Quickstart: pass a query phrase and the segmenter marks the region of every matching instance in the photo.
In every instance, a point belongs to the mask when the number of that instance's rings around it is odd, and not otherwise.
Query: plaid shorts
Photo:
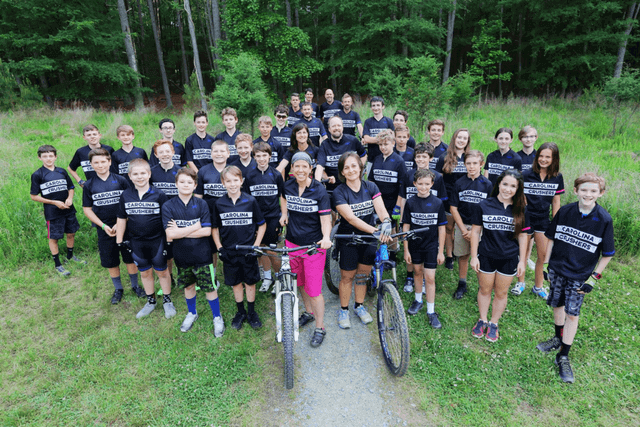
[[[571,316],[579,316],[581,307],[584,299],[585,294],[578,293],[578,289],[582,286],[583,283],[579,281],[569,279],[557,274],[551,269],[549,269],[548,273],[550,284],[550,294],[547,300],[547,305],[555,308],[564,306],[565,313]]]
[[[195,284],[200,287],[201,290],[207,293],[216,291],[213,281],[211,270],[212,264],[202,266],[178,267],[177,283],[180,288],[185,288]]]

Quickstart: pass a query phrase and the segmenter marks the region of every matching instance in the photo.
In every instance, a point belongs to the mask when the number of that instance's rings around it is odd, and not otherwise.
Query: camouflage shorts
[[[216,290],[213,274],[213,264],[209,264],[204,266],[178,268],[177,283],[180,288],[186,288],[196,283],[205,293],[216,291]]]

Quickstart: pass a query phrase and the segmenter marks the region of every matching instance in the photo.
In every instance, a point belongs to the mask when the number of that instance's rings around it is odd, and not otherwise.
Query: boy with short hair
[[[174,150],[173,159],[173,163],[181,167],[187,165],[184,146],[179,142],[174,140],[174,136],[176,129],[174,121],[168,118],[162,118],[159,123],[159,127],[162,137],[161,139],[169,141],[172,145]],[[154,151],[154,147],[152,147],[150,156],[149,157],[149,162],[151,169],[160,162]]]
[[[408,113],[403,110],[397,110],[393,116],[393,124],[397,131],[397,126],[406,126],[408,130]],[[415,150],[416,143],[415,139],[409,134],[407,142],[407,146]]]
[[[238,157],[238,155],[235,144],[235,141],[240,132],[237,128],[238,119],[236,110],[228,106],[221,111],[221,115],[225,130],[217,135],[216,134],[215,140],[224,140],[228,145],[230,154],[229,159],[229,163],[235,162]]]
[[[138,271],[130,252],[123,247],[118,247],[116,240],[116,225],[120,196],[129,186],[128,182],[124,177],[111,172],[111,156],[107,150],[100,148],[89,151],[89,158],[96,175],[85,183],[83,194],[83,211],[86,217],[93,223],[97,230],[98,245],[102,267],[106,268],[113,283],[115,290],[111,300],[111,304],[117,304],[122,300],[123,290],[120,274],[120,255],[125,264],[130,277],[132,289],[140,299],[145,296],[145,292],[138,284]]]
[[[300,98],[299,94],[295,92],[291,94],[290,101],[291,105],[288,109],[288,117],[287,119],[289,128],[293,128],[302,118],[302,113],[300,105]]]
[[[381,155],[381,154],[378,144],[377,136],[382,130],[389,129],[394,132],[395,128],[393,122],[391,119],[383,115],[385,106],[383,97],[375,96],[370,99],[370,107],[374,115],[373,117],[366,119],[364,125],[362,143],[368,146],[368,162],[373,163],[377,157]]]
[[[434,147],[434,151],[430,165],[430,169],[435,171],[436,165],[439,158],[445,155],[448,149],[449,145],[442,141],[442,136],[444,135],[445,125],[444,121],[438,119],[434,119],[429,122],[427,126],[427,134],[429,138],[429,142],[428,143]]]
[[[558,210],[545,234],[548,239],[547,252],[545,262],[548,266],[548,277],[550,284],[550,293],[547,304],[553,308],[555,331],[554,337],[537,345],[537,349],[546,352],[560,350],[555,359],[555,363],[559,368],[559,375],[563,382],[571,383],[575,382],[568,355],[577,331],[580,312],[585,296],[595,288],[604,270],[615,253],[612,216],[596,201],[605,194],[606,184],[604,178],[592,173],[586,173],[574,180],[574,191],[579,201],[563,206]]]
[[[125,244],[124,239],[126,230],[130,237],[128,245],[133,259],[140,272],[147,299],[145,306],[137,313],[136,318],[147,317],[156,307],[155,289],[153,275],[155,269],[163,294],[163,306],[165,318],[170,319],[176,315],[176,311],[171,299],[171,278],[167,263],[165,248],[165,235],[162,220],[161,210],[162,206],[168,199],[164,193],[150,185],[151,170],[147,161],[143,159],[133,159],[129,165],[129,173],[133,186],[124,191],[120,196],[119,207],[116,229],[116,242],[119,246]]]
[[[276,120],[276,126],[271,129],[271,138],[280,144],[283,153],[287,150],[290,145],[291,131],[291,127],[287,125],[287,118],[288,110],[286,106],[281,104],[275,108],[274,113]],[[256,143],[254,140],[254,144]]]
[[[314,118],[318,118],[319,108],[317,104],[313,102],[313,89],[311,88],[306,88],[305,91],[305,103],[307,103],[311,105],[312,109],[312,117]]]
[[[316,147],[320,147],[320,145],[327,137],[326,131],[322,121],[318,118],[312,116],[313,111],[311,103],[307,103],[305,102],[302,106],[303,117],[300,123],[306,124],[309,130],[309,138],[313,143]]]
[[[472,226],[471,224],[473,211],[478,208],[477,204],[489,197],[493,188],[493,184],[481,174],[484,158],[483,154],[477,150],[471,150],[465,155],[464,163],[468,173],[456,181],[453,192],[449,195],[451,216],[455,222],[453,255],[458,257],[459,271],[459,280],[457,288],[453,295],[454,299],[461,299],[467,291],[467,283],[468,263],[471,251],[470,243]]]
[[[152,150],[153,156],[160,162],[155,166],[151,167],[151,176],[150,181],[151,185],[165,193],[169,199],[178,195],[177,188],[175,182],[175,178],[181,167],[174,162],[174,147],[176,146],[167,140],[159,140],[154,143]]]
[[[178,268],[178,275],[177,284],[184,289],[188,312],[180,328],[181,332],[189,331],[198,317],[196,306],[196,284],[204,292],[212,312],[215,337],[222,337],[225,329],[224,322],[221,315],[211,251],[207,241],[211,236],[211,215],[206,202],[193,194],[197,185],[196,172],[189,168],[182,168],[176,175],[176,185],[178,189],[178,196],[166,202],[162,207],[162,219],[167,239],[174,245],[175,261]]]
[[[358,130],[358,134],[361,138],[363,134],[363,127],[359,113],[358,113],[352,109],[353,105],[353,99],[349,93],[345,93],[342,98],[342,110],[338,111],[337,115],[343,120],[344,133],[352,136],[356,136],[356,129]]]
[[[401,156],[404,160],[407,171],[414,169],[415,165],[414,158],[414,149],[409,146],[408,142],[410,138],[410,134],[409,130],[407,126],[403,124],[398,124],[395,128],[395,134],[396,142],[394,151]]]
[[[43,204],[44,213],[47,226],[49,247],[53,258],[56,272],[64,276],[69,276],[71,273],[63,267],[59,257],[59,249],[58,242],[66,233],[67,255],[66,262],[75,262],[79,264],[87,264],[87,262],[78,258],[73,254],[75,238],[75,233],[81,228],[76,217],[76,211],[73,205],[74,185],[66,171],[62,168],[54,166],[57,158],[57,150],[51,145],[43,145],[38,148],[37,155],[44,165],[31,175],[31,183],[30,196],[32,200]]]
[[[129,175],[129,162],[135,159],[142,159],[146,161],[148,158],[146,152],[141,148],[133,146],[132,143],[135,137],[133,127],[126,125],[121,125],[116,130],[117,139],[122,143],[122,147],[112,154],[112,171],[126,178],[130,185],[132,185]]]
[[[196,132],[190,136],[185,140],[185,156],[188,166],[197,173],[199,169],[211,163],[211,145],[214,140],[206,131],[208,124],[208,117],[206,112],[199,110],[194,113],[194,124],[196,128]]]
[[[534,147],[536,141],[538,137],[537,130],[531,126],[527,125],[522,128],[518,133],[518,137],[521,142],[523,146],[522,150],[516,153],[520,156],[522,163],[522,172],[523,172],[531,168],[536,156],[536,150]],[[530,249],[528,253],[530,256]]]
[[[249,169],[255,168],[256,164],[255,160],[252,157],[253,144],[252,139],[250,134],[240,133],[236,139],[235,143],[237,152],[239,156],[238,159],[234,162],[232,164],[238,167],[241,171],[244,177],[246,173]]]
[[[273,123],[271,117],[267,116],[262,116],[258,119],[259,125],[260,136],[253,141],[253,145],[259,142],[264,142],[270,145],[272,149],[272,157],[270,160],[270,165],[276,168],[283,159],[285,153],[285,149],[281,145],[273,136]],[[290,144],[291,129],[289,129],[283,126],[282,129],[288,129],[288,132],[283,132],[284,135],[288,134],[288,143]],[[282,123],[284,115],[284,113],[276,111],[276,115]],[[244,177],[246,176],[245,171],[241,168]]]
[[[319,106],[319,114],[318,118],[323,119],[323,125],[328,129],[328,120],[332,117],[338,114],[338,112],[342,110],[342,103],[336,100],[332,89],[326,89],[325,94],[325,102]]]
[[[95,172],[91,166],[89,158],[89,152],[94,149],[101,148],[105,149],[110,155],[114,152],[113,148],[100,142],[102,136],[96,126],[92,124],[83,127],[83,138],[87,143],[87,145],[77,149],[72,159],[69,164],[68,169],[69,174],[70,174],[82,188],[87,180],[96,176]],[[85,177],[83,181],[76,172],[78,167],[82,167]]]

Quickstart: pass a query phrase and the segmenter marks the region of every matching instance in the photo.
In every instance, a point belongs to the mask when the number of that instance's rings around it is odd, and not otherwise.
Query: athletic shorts
[[[223,255],[219,258],[223,261],[224,279],[227,286],[235,286],[244,283],[248,285],[255,285],[260,279],[260,274],[256,255],[246,255],[248,251],[240,251],[233,249],[229,249],[223,248]]]
[[[517,272],[518,257],[509,259],[496,259],[487,257],[482,255],[478,255],[479,261],[480,266],[479,267],[480,272],[488,274],[498,273],[505,276],[515,276]]]
[[[80,229],[80,225],[74,212],[73,214],[47,221],[48,238],[52,240],[58,240],[63,238],[65,234],[74,234]]]
[[[134,262],[131,252],[124,247],[124,244],[120,249],[116,243],[116,237],[110,237],[100,228],[96,228],[98,235],[98,245],[101,263],[102,268],[112,268],[120,266],[120,256],[122,256],[122,261],[126,264],[133,264]],[[127,235],[125,231],[125,240],[127,240]]]
[[[539,217],[535,217],[531,216],[530,219],[530,225],[534,232],[539,233],[545,233],[548,228],[550,224],[550,220],[548,216],[547,214],[547,216]]]
[[[275,217],[273,218],[266,218],[266,228],[265,233],[262,240],[262,245],[267,246],[273,244],[277,244],[282,230],[282,227],[279,222],[280,217]]]
[[[582,282],[570,279],[567,278],[555,273],[552,269],[549,269],[548,274],[550,285],[550,292],[546,304],[554,308],[564,306],[565,313],[572,316],[579,316],[585,294],[578,293],[578,289],[582,286]]]
[[[470,254],[470,241],[465,240],[460,229],[456,223],[454,230],[454,240],[453,255],[458,257],[465,256]],[[465,224],[466,230],[471,230],[473,226]]]
[[[304,254],[304,251],[290,253],[291,260],[290,261],[292,272],[297,274],[297,286],[302,287],[307,294],[311,297],[315,297],[321,295],[322,291],[323,275],[326,257],[326,250],[318,248],[318,252],[314,255]],[[289,248],[299,247],[285,239],[285,246]]]
[[[166,252],[166,256],[165,256],[167,260],[172,260],[173,258],[173,243],[171,242],[166,242],[165,240],[164,244],[165,252]]]
[[[150,241],[139,241],[131,240],[132,258],[140,271],[146,271],[153,267],[154,270],[159,271],[164,271],[167,267],[167,262],[164,245],[165,245],[163,236]]]
[[[356,270],[359,264],[370,266],[374,265],[377,247],[377,244],[363,244],[351,245],[344,243],[346,240],[341,239],[336,249],[340,252],[340,269],[346,271],[352,271]]]
[[[426,250],[419,247],[420,246],[412,247],[411,242],[409,244],[409,251],[411,258],[412,264],[423,264],[425,269],[436,269],[437,263],[438,248],[436,247],[427,248]]]
[[[204,266],[200,266],[178,267],[177,283],[179,288],[186,288],[194,284],[200,287],[200,289],[206,293],[212,292],[216,290],[213,284],[213,264],[209,264]]]

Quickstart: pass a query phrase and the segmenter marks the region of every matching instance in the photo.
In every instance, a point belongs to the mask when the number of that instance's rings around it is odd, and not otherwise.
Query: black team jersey
[[[406,169],[403,158],[395,153],[391,153],[386,159],[381,155],[375,159],[368,177],[369,181],[375,182],[381,192],[385,207],[390,212],[395,207],[402,183],[406,181]]]
[[[212,163],[211,152],[211,146],[214,141],[213,137],[208,134],[206,134],[204,138],[200,138],[195,132],[185,140],[185,159],[194,163],[197,168],[200,169],[206,165]]]
[[[253,142],[254,145],[260,142],[263,142],[267,144],[271,147],[272,154],[269,162],[270,166],[277,167],[284,157],[285,152],[285,148],[274,138],[272,133],[269,139],[265,141],[260,137],[256,138]],[[290,146],[290,140],[291,130],[289,129],[287,140]]]
[[[204,200],[208,200],[212,198],[216,199],[227,193],[226,190],[221,181],[220,171],[218,171],[213,163],[207,165],[198,171],[197,178],[197,186],[195,192],[195,194],[203,196]]]
[[[216,135],[215,140],[223,140],[228,143],[229,148],[230,156],[227,160],[229,164],[239,158],[235,144],[236,137],[241,133],[238,129],[230,136],[226,130]]]
[[[296,113],[290,105],[289,109],[287,122],[289,128],[293,128],[296,124],[302,120],[303,116],[301,109],[299,109]]]
[[[200,222],[202,227],[211,227],[211,220],[209,208],[204,200],[192,196],[186,205],[179,197],[175,197],[162,205],[162,221],[165,231],[169,221],[174,220],[179,228],[187,227]],[[173,245],[174,259],[177,266],[181,268],[205,266],[212,263],[212,255],[207,236],[198,238],[185,238],[174,240]]]
[[[334,190],[332,195],[335,206],[348,205],[356,217],[370,225],[375,227],[375,211],[373,201],[377,198],[381,197],[380,191],[375,183],[367,181],[361,181],[360,191],[356,192],[349,187],[347,183],[343,183]],[[347,221],[343,219],[339,224],[338,230],[338,234],[343,234],[360,233],[362,232]]]
[[[113,226],[116,222],[119,209],[119,202],[121,195],[129,186],[128,181],[123,177],[117,174],[109,173],[108,177],[104,180],[97,176],[89,180],[84,184],[83,193],[83,207],[90,207],[97,217],[103,222],[109,226]]]
[[[271,131],[271,138],[275,141],[279,143],[283,152],[287,150],[291,143],[291,137],[292,131],[291,127],[286,126],[279,130],[275,125]],[[256,142],[254,140],[254,145]]]
[[[473,212],[477,210],[477,205],[482,201],[489,197],[493,188],[493,184],[485,177],[481,175],[474,179],[472,179],[465,175],[457,181],[452,192],[449,195],[450,206],[456,207],[464,224],[470,224],[473,217]]]
[[[31,175],[31,184],[30,195],[36,195],[40,194],[45,199],[65,202],[69,196],[69,191],[74,189],[73,183],[66,170],[57,166],[52,170],[42,166]],[[50,204],[43,204],[45,219],[48,221],[74,214],[77,212],[72,204],[68,209],[61,209],[54,205]]]
[[[313,142],[315,146],[320,146],[320,137],[326,136],[326,131],[324,126],[322,122],[319,118],[312,117],[311,120],[306,120],[303,116],[301,122],[307,125],[309,129],[309,139]]]
[[[342,109],[342,104],[340,101],[334,100],[333,103],[329,104],[326,102],[320,105],[319,109],[319,113],[318,117],[323,120],[323,125],[324,123],[325,128],[328,128],[328,120],[332,117],[338,114]]]
[[[395,130],[393,122],[390,118],[383,116],[380,120],[376,120],[375,117],[371,117],[365,120],[363,130],[363,136],[370,136],[375,138],[382,130],[387,129]],[[368,144],[368,162],[372,163],[377,157],[382,155],[379,148],[378,144]]]
[[[554,197],[565,193],[564,182],[561,172],[555,177],[547,177],[543,182],[539,175],[530,169],[523,172],[524,184],[524,193],[527,200],[527,207],[531,216],[537,218],[549,216],[549,209]]]
[[[441,157],[444,158],[448,149],[448,144],[442,142],[436,147],[434,147],[434,150],[433,155],[430,161],[429,168],[432,170],[436,170],[436,166],[438,162]],[[466,174],[466,170],[465,168],[465,172]]]
[[[365,149],[361,142],[354,136],[344,134],[337,143],[332,136],[325,140],[319,148],[317,156],[317,164],[323,166],[328,176],[332,176],[336,178],[336,182],[339,182],[338,175],[338,162],[343,153],[350,151],[355,151],[360,157],[364,157],[366,153]]]
[[[404,182],[400,190],[400,196],[406,200],[408,200],[417,194],[417,189],[414,183],[414,179],[417,169],[413,169],[408,172]],[[448,194],[445,187],[443,178],[440,173],[433,171],[435,178],[434,182],[431,188],[430,193],[441,200],[446,206],[448,202]]]
[[[88,154],[92,149],[88,145],[78,148],[69,164],[69,168],[75,172],[80,166],[84,172],[85,178],[87,181],[91,178],[97,176],[93,168],[90,163]],[[99,148],[105,149],[111,156],[114,152],[114,149],[108,145],[102,144]]]
[[[132,150],[128,153],[122,148],[114,152],[111,156],[111,172],[116,173],[126,178],[129,183],[133,186],[130,179],[128,175],[129,169],[129,164],[132,160],[137,159],[141,159],[148,160],[146,152],[142,149],[138,147],[132,147]]]
[[[256,199],[261,210],[265,218],[281,217],[280,202],[280,196],[284,196],[284,181],[281,174],[273,167],[269,166],[264,172],[260,170],[256,167],[248,171],[244,184],[244,188]]]
[[[535,159],[536,154],[536,150],[535,149],[531,152],[532,153],[528,155],[522,150],[520,150],[517,154],[520,156],[522,164],[521,163],[522,171],[523,173],[527,170],[531,169],[533,163]]]
[[[285,182],[284,191],[288,212],[289,220],[287,228],[286,239],[296,245],[300,246],[311,245],[323,239],[320,216],[331,215],[331,206],[330,199],[325,188],[319,181],[312,179],[311,184],[303,190],[303,195],[299,196],[299,187],[298,183],[294,178]]]
[[[450,200],[454,190],[455,184],[458,179],[467,175],[467,170],[464,164],[464,154],[456,159],[456,164],[450,174],[443,171],[445,156],[441,156],[438,160],[436,166],[435,171],[442,174],[446,189],[446,190]]]
[[[438,227],[447,224],[446,215],[443,202],[433,194],[429,194],[428,197],[424,198],[417,196],[408,199],[404,208],[402,220],[402,224],[410,224],[410,229],[430,228],[428,230],[417,234],[421,238],[416,240],[410,240],[409,245],[412,250],[426,251],[429,250],[437,250],[439,242],[438,239]]]
[[[187,166],[187,161],[185,153],[185,147],[180,143],[174,140],[172,143],[174,150],[174,154],[172,159],[175,165],[183,166]],[[159,160],[155,154],[152,147],[150,151],[149,162],[150,166],[153,167],[159,164]]]
[[[161,164],[159,164],[151,168],[151,173],[150,184],[165,193],[170,198],[177,196],[178,192],[176,184],[176,178],[177,172],[181,169],[178,165],[174,164],[172,168],[167,170],[164,169]]]
[[[126,228],[131,238],[137,241],[150,241],[164,236],[164,229],[162,221],[161,208],[164,203],[168,200],[167,196],[161,191],[152,186],[150,186],[140,199],[137,188],[129,188],[122,193],[119,204],[118,218],[127,219],[127,224]]]
[[[235,250],[235,245],[253,245],[255,241],[256,233],[259,226],[265,223],[263,215],[255,198],[242,191],[235,204],[227,194],[218,199],[211,210],[212,222],[212,227],[218,228],[222,245],[225,248]]]
[[[398,154],[402,157],[405,162],[405,166],[407,171],[413,170],[415,168],[415,164],[414,157],[415,159],[415,154],[414,150],[410,147],[409,147],[407,143],[406,151],[401,152],[394,148],[394,152]]]
[[[337,114],[343,121],[343,133],[348,135],[355,136],[356,135],[357,125],[362,123],[361,119],[359,114],[353,110],[348,113],[344,112],[344,110],[340,110]],[[359,136],[362,137],[362,135]]]
[[[522,160],[519,155],[515,153],[511,148],[507,153],[501,155],[500,149],[488,154],[484,169],[488,170],[489,180],[495,185],[500,174],[504,171],[510,169],[515,169],[521,171],[522,167]]]

